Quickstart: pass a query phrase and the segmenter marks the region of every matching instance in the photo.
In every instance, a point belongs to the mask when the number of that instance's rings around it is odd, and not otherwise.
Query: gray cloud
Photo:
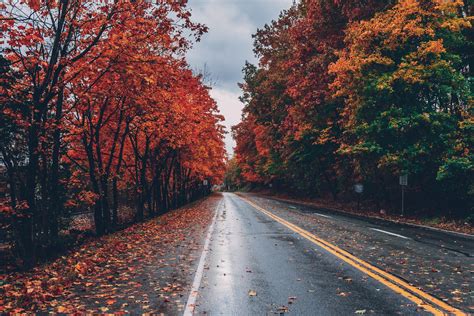
[[[293,0],[189,0],[189,6],[192,10],[193,20],[206,24],[209,28],[209,32],[202,39],[188,54],[188,60],[193,68],[201,69],[206,66],[216,84],[212,93],[226,119],[225,125],[229,131],[231,126],[239,122],[242,106],[237,99],[240,93],[237,83],[242,81],[242,75],[241,70],[246,60],[256,62],[252,49],[253,40],[251,36],[256,30],[272,20],[277,18],[281,10],[289,8]],[[226,147],[230,154],[234,145],[229,133],[226,138]]]

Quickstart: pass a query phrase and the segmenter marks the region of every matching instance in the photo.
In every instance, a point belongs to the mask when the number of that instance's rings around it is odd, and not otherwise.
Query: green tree
[[[347,47],[340,51],[340,59],[329,69],[337,77],[332,85],[336,97],[342,97],[346,100],[343,112],[345,135],[339,152],[357,160],[357,170],[366,181],[379,189],[379,197],[389,203],[391,196],[390,188],[396,189],[397,175],[408,172],[411,176],[411,187],[423,195],[418,199],[424,203],[431,201],[438,203],[449,200],[441,193],[450,191],[448,181],[440,182],[447,174],[449,162],[461,160],[451,157],[456,151],[452,145],[464,137],[464,133],[470,130],[460,123],[472,115],[472,91],[469,84],[469,78],[464,71],[466,65],[464,61],[467,53],[463,48],[467,40],[461,30],[470,27],[469,20],[459,15],[461,3],[455,2],[421,1],[403,0],[391,9],[378,14],[372,19],[352,24],[347,31],[346,40]],[[458,163],[455,167],[472,171],[472,163]],[[467,194],[467,185],[463,195]],[[463,157],[462,162],[469,158]]]

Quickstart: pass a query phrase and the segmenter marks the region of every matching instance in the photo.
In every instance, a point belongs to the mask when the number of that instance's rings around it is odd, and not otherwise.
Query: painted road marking
[[[310,213],[312,214],[323,217],[332,219],[332,217],[330,216],[318,213]]]
[[[326,215],[318,213],[309,213],[317,216],[319,216],[332,219],[333,217]],[[288,207],[295,210],[300,210],[297,207],[290,205]],[[282,203],[276,202],[280,204]]]
[[[217,216],[221,206],[223,200],[221,200],[216,208],[215,213],[207,234],[203,250],[201,255],[196,273],[193,282],[192,286],[183,315],[186,316],[192,316],[194,311],[196,301],[198,292],[201,282],[203,274],[205,261],[209,251],[209,247],[210,241],[214,228]]]
[[[245,197],[237,195],[242,199],[259,211],[265,214],[271,218],[307,239],[342,260],[378,281],[399,294],[410,300],[427,311],[435,315],[444,315],[448,314],[457,315],[467,315],[466,313],[450,305],[411,285],[405,281],[363,260],[356,257],[350,253],[320,238],[297,226],[279,217],[257,205]]]
[[[372,230],[376,231],[390,235],[398,237],[405,239],[410,239],[410,238],[405,236],[390,232],[379,229],[373,228],[369,228]]]
[[[330,216],[318,213],[309,213],[311,214],[327,218],[331,218],[332,220],[332,217]],[[295,210],[300,210],[297,207],[290,205],[287,207]],[[282,204],[278,202],[276,202],[279,204]]]

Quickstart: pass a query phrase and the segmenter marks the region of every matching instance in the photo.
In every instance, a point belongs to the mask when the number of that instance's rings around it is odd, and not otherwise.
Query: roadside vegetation
[[[399,176],[408,175],[408,184],[405,190],[406,215],[421,217],[444,217],[473,222],[474,190],[474,136],[473,102],[474,36],[472,15],[474,7],[470,1],[414,0],[386,1],[329,1],[309,0],[301,1],[282,13],[279,18],[254,34],[254,50],[259,60],[258,65],[245,64],[241,100],[244,104],[243,121],[232,129],[236,141],[235,156],[228,164],[225,184],[230,188],[263,188],[307,198],[316,198],[351,203],[361,199],[362,203],[378,211],[399,213],[401,191]],[[355,184],[363,184],[363,193],[354,193]]]
[[[2,260],[2,266],[28,268],[71,247],[82,233],[81,228],[92,229],[99,236],[178,207],[209,193],[211,185],[219,181],[224,171],[223,117],[219,113],[202,76],[193,73],[185,60],[185,53],[207,30],[206,26],[192,22],[189,11],[184,1],[48,1],[1,1],[0,7],[0,237],[2,258],[17,258],[13,260]],[[80,225],[83,220],[93,225]]]

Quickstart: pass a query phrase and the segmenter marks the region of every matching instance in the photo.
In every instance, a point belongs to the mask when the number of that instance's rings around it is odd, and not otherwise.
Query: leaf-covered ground
[[[24,273],[18,272],[0,275],[0,313],[20,312],[99,313],[156,313],[179,314],[184,308],[194,272],[195,259],[199,257],[203,240],[220,196],[216,195],[143,223],[134,225],[124,230],[99,238],[91,240],[67,254],[48,264],[37,267],[31,271]]]

